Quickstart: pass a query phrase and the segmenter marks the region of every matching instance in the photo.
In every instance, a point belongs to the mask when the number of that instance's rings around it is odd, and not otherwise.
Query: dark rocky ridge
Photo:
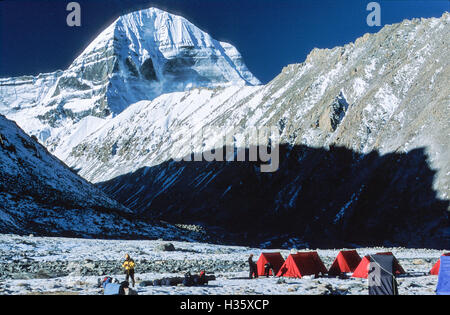
[[[202,233],[198,233],[192,230],[174,227],[155,220],[140,220],[132,215],[131,210],[118,203],[71,170],[62,162],[53,156],[34,138],[28,136],[13,122],[0,115],[0,233],[14,233],[22,235],[32,233],[37,235],[52,236],[135,239],[154,239],[162,237],[173,239],[209,239]]]

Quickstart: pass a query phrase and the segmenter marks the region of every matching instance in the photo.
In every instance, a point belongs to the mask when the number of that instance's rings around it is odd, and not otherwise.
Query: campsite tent
[[[265,274],[265,264],[270,263],[273,267],[274,272],[276,275],[284,263],[284,259],[280,253],[276,252],[277,253],[262,253],[257,262],[257,266],[258,276],[264,276]],[[270,271],[270,275],[272,275],[272,271]]]
[[[368,278],[368,267],[370,263],[370,256],[368,255],[363,258],[351,277],[360,278]],[[395,257],[391,252],[387,252],[383,253],[377,253],[377,255],[387,255],[394,256],[394,269],[395,275],[404,274],[405,272],[403,268],[401,266],[398,261]]]
[[[430,274],[433,275],[437,275],[439,274],[440,266],[441,259],[439,259],[430,271]],[[450,253],[446,253],[441,256],[450,256]]]
[[[349,250],[347,251],[340,251],[333,263],[328,272],[329,275],[339,275],[343,273],[347,273],[354,272],[358,266],[362,259],[358,254],[356,250]]]
[[[439,295],[450,295],[450,256],[442,256],[441,258],[441,262],[438,279],[438,282],[436,290],[436,294]]]
[[[291,254],[286,260],[280,269],[277,275],[279,277],[285,277],[300,278],[307,275],[318,275],[321,273],[323,274],[327,272],[326,268],[317,253],[318,252],[303,252],[295,254]]]
[[[327,274],[328,272],[328,271],[323,262],[320,258],[317,252],[310,252],[307,254],[310,254],[313,258],[321,273],[323,274]]]

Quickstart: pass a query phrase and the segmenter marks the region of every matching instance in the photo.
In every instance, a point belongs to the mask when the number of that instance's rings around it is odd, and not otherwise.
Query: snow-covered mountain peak
[[[213,39],[208,34],[204,32],[184,18],[180,16],[174,15],[156,8],[151,8],[145,10],[137,11],[120,17],[116,22],[119,27],[124,27],[123,31],[132,31],[134,35],[138,35],[142,38],[153,40],[162,48],[167,48],[193,46],[214,47]]]
[[[214,88],[219,86],[240,85],[259,85],[260,81],[252,75],[243,62],[240,54],[235,47],[227,43],[219,42],[181,16],[174,15],[156,8],[144,9],[121,16],[98,36],[73,63],[70,68],[76,72],[87,72],[87,78],[100,80],[108,78],[112,79],[113,87],[108,89],[109,103],[112,103],[112,111],[116,114],[124,110],[123,106],[115,107],[115,103],[128,103],[143,100],[150,100],[164,93],[189,90],[198,87]],[[91,66],[99,61],[112,61],[101,68],[103,76],[91,78],[88,71]],[[129,95],[131,91],[138,92],[137,98]],[[125,84],[132,85],[127,89],[121,88]]]
[[[162,10],[155,8],[151,8],[133,12],[119,17],[95,38],[94,40],[77,59],[85,58],[94,51],[104,46],[105,43],[114,40],[114,36],[125,36],[128,40],[132,41],[130,48],[137,51],[146,45],[135,45],[140,41],[147,41],[162,49],[191,46],[214,47],[213,38],[208,34],[202,31],[183,17],[171,14]]]
[[[61,159],[65,159],[68,152],[86,136],[102,126],[107,120],[123,112],[129,105],[146,100],[153,100],[163,94],[188,91],[197,88],[207,88],[211,89],[234,86],[259,85],[260,83],[246,67],[239,52],[232,45],[218,41],[182,17],[154,8],[129,13],[118,18],[94,39],[74,61],[67,70],[30,77],[0,79],[0,112],[16,122],[29,134],[35,136]]]
[[[379,33],[364,36],[352,43],[331,49],[314,49],[304,63],[286,67],[281,74],[265,86],[246,86],[253,80],[243,80],[248,72],[233,46],[218,42],[182,18],[151,9],[122,16],[103,32],[67,70],[34,78],[0,79],[0,112],[5,111],[31,134],[37,135],[48,148],[85,178],[138,214],[179,223],[202,223],[244,233],[261,241],[283,232],[289,240],[293,236],[316,241],[334,239],[352,243],[384,240],[404,245],[448,244],[449,174],[448,123],[450,63],[448,56],[450,26],[448,13],[439,19],[412,20],[384,27]],[[245,141],[247,130],[278,127],[280,135],[280,167],[276,173],[264,175],[251,163],[204,163],[176,162],[181,158],[223,147],[216,140],[228,133],[234,136],[226,147],[249,148]],[[191,136],[202,130],[207,137],[195,142]],[[268,227],[273,229],[266,238],[259,233]],[[5,134],[6,151],[12,137]]]

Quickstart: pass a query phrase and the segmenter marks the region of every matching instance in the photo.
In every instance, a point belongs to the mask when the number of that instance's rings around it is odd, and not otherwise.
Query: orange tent
[[[280,269],[277,275],[279,277],[285,277],[300,278],[307,275],[318,275],[321,273],[323,274],[327,272],[326,268],[317,253],[318,252],[303,252],[295,254],[291,254],[286,260]]]
[[[363,258],[351,277],[360,278],[368,278],[368,266],[370,263],[370,256],[368,255]],[[394,255],[394,264],[393,268],[396,275],[403,274],[406,272],[404,270]],[[377,255],[392,255],[393,257],[393,253],[389,252],[385,252],[383,253],[377,253]]]
[[[440,265],[440,259],[439,259],[430,271],[430,274],[433,275],[439,275]],[[450,256],[450,253],[446,253],[441,256]]]
[[[285,261],[281,254],[278,252],[275,253],[262,253],[257,262],[257,266],[258,276],[264,276],[265,274],[265,264],[269,263],[272,264],[275,273],[276,275],[284,263]],[[272,275],[272,271],[270,271],[269,275]]]
[[[328,275],[339,275],[343,273],[347,273],[354,272],[362,260],[356,250],[351,250],[347,251],[340,251],[329,270]]]

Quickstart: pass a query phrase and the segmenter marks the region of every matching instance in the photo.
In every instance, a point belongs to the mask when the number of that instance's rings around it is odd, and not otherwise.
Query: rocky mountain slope
[[[249,72],[237,50],[230,44],[217,41],[184,18],[154,8],[150,8],[121,16],[98,36],[70,66],[67,70],[36,76],[0,79],[0,112],[16,122],[28,133],[37,137],[53,153],[63,160],[75,145],[110,119],[120,113],[131,104],[143,100],[151,100],[164,93],[189,90],[196,87],[214,87],[232,85],[256,85],[260,82]]]
[[[450,17],[447,12],[441,18],[406,20],[400,24],[388,25],[377,34],[369,34],[343,47],[312,51],[304,63],[286,67],[281,74],[266,86],[236,86],[212,89],[203,88],[160,96],[152,101],[136,103],[92,134],[72,150],[67,162],[89,180],[95,182],[111,195],[139,213],[161,217],[176,222],[201,222],[248,234],[251,240],[271,239],[270,235],[285,233],[284,237],[317,242],[322,246],[331,239],[340,241],[376,243],[391,242],[404,245],[449,246],[448,202],[450,176],[448,130],[450,95],[450,65],[447,57],[450,29]],[[245,142],[246,131],[254,127],[275,126],[281,135],[281,159],[279,172],[263,175],[253,163],[229,163],[175,162],[177,158],[218,148],[217,143],[238,148],[261,144]],[[194,143],[190,135],[205,132],[204,138]],[[235,136],[227,142],[225,137],[228,132]]]
[[[406,20],[402,23],[386,26],[378,34],[368,34],[343,47],[313,50],[304,63],[289,66],[269,84],[261,87],[245,67],[238,52],[228,45],[215,41],[183,19],[152,8],[121,17],[95,40],[67,71],[37,77],[0,80],[1,111],[17,121],[84,177],[132,210],[139,218],[161,218],[174,223],[199,223],[227,230],[232,241],[259,245],[304,244],[326,247],[344,244],[391,245],[447,247],[450,241],[449,225],[450,161],[449,143],[450,65],[447,57],[450,37],[450,16],[447,12],[440,18]],[[278,172],[262,174],[259,162],[184,162],[180,158],[224,147],[236,150],[268,146],[264,141],[248,139],[249,130],[275,127],[281,137],[272,134],[270,143],[280,145],[280,160]]]
[[[121,205],[69,169],[66,165],[52,155],[34,139],[28,136],[13,122],[0,115],[0,232],[5,233],[51,235],[84,237],[117,238],[175,238],[196,239],[195,235],[190,236],[188,232],[154,221],[144,221],[133,218],[131,210]]]

